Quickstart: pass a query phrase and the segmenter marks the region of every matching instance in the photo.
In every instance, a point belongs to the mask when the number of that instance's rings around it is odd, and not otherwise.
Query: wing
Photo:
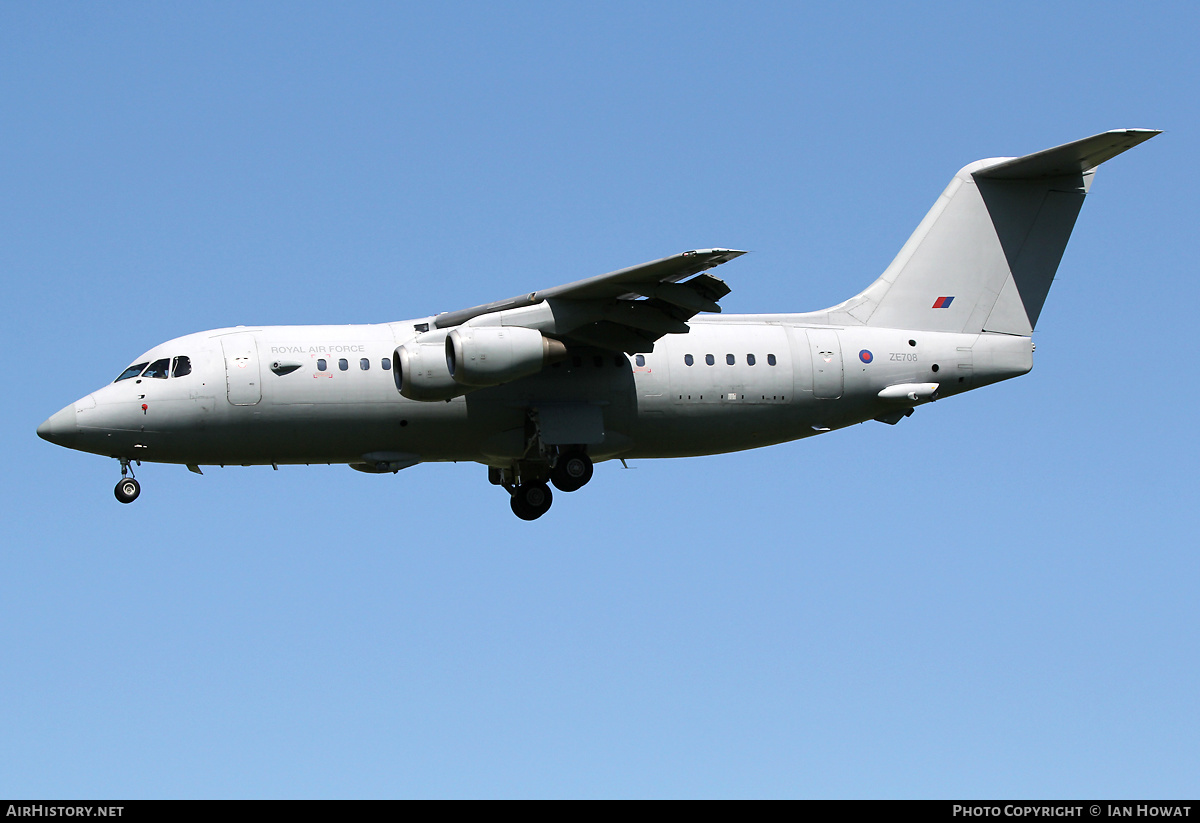
[[[565,342],[633,353],[651,351],[655,340],[666,334],[688,332],[686,321],[701,311],[721,312],[717,301],[730,292],[729,286],[706,271],[747,252],[724,249],[706,249],[689,251],[606,274],[467,309],[437,315],[433,326],[444,330],[492,314],[483,323],[533,327]]]

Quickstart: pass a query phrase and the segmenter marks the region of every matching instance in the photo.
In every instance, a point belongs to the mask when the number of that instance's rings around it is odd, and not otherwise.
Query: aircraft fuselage
[[[361,463],[365,456],[390,453],[416,456],[421,461],[474,461],[503,466],[525,454],[528,409],[597,408],[602,430],[587,447],[593,460],[690,456],[729,452],[793,440],[872,419],[895,416],[921,404],[1026,373],[1032,365],[1030,337],[798,325],[786,315],[735,315],[692,320],[690,333],[662,337],[651,353],[636,356],[584,347],[530,377],[442,401],[414,401],[399,395],[392,370],[395,348],[413,339],[424,320],[375,325],[238,327],[188,335],[157,346],[138,360],[190,358],[191,372],[181,377],[133,377],[104,386],[50,418],[54,441],[79,450],[131,460],[199,465]],[[915,397],[880,398],[881,390],[906,385],[937,387]]]

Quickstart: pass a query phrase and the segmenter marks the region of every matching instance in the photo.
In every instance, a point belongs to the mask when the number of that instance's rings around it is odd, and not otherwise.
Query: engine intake
[[[393,362],[393,375],[397,389],[401,395],[411,400],[424,401],[448,400],[466,393],[467,389],[455,382],[447,370],[443,334],[425,335],[395,348]],[[423,339],[432,336],[433,340]]]

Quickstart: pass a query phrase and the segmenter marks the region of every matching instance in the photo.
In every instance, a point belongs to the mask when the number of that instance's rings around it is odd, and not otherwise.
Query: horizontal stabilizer
[[[995,179],[1041,179],[1083,173],[1157,135],[1161,131],[1146,129],[1120,129],[1106,132],[1059,146],[1001,162],[996,165],[974,172],[974,176]]]

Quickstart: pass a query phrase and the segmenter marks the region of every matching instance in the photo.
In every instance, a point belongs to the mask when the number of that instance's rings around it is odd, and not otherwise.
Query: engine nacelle
[[[446,336],[444,360],[449,374],[457,384],[473,388],[497,385],[538,373],[545,365],[566,358],[567,347],[560,341],[545,337],[537,330],[523,327],[484,326],[456,328]]]
[[[424,401],[448,400],[466,393],[467,389],[455,382],[448,371],[445,354],[445,342],[441,333],[432,340],[418,338],[394,349],[393,374],[396,386],[401,395],[411,400]]]

